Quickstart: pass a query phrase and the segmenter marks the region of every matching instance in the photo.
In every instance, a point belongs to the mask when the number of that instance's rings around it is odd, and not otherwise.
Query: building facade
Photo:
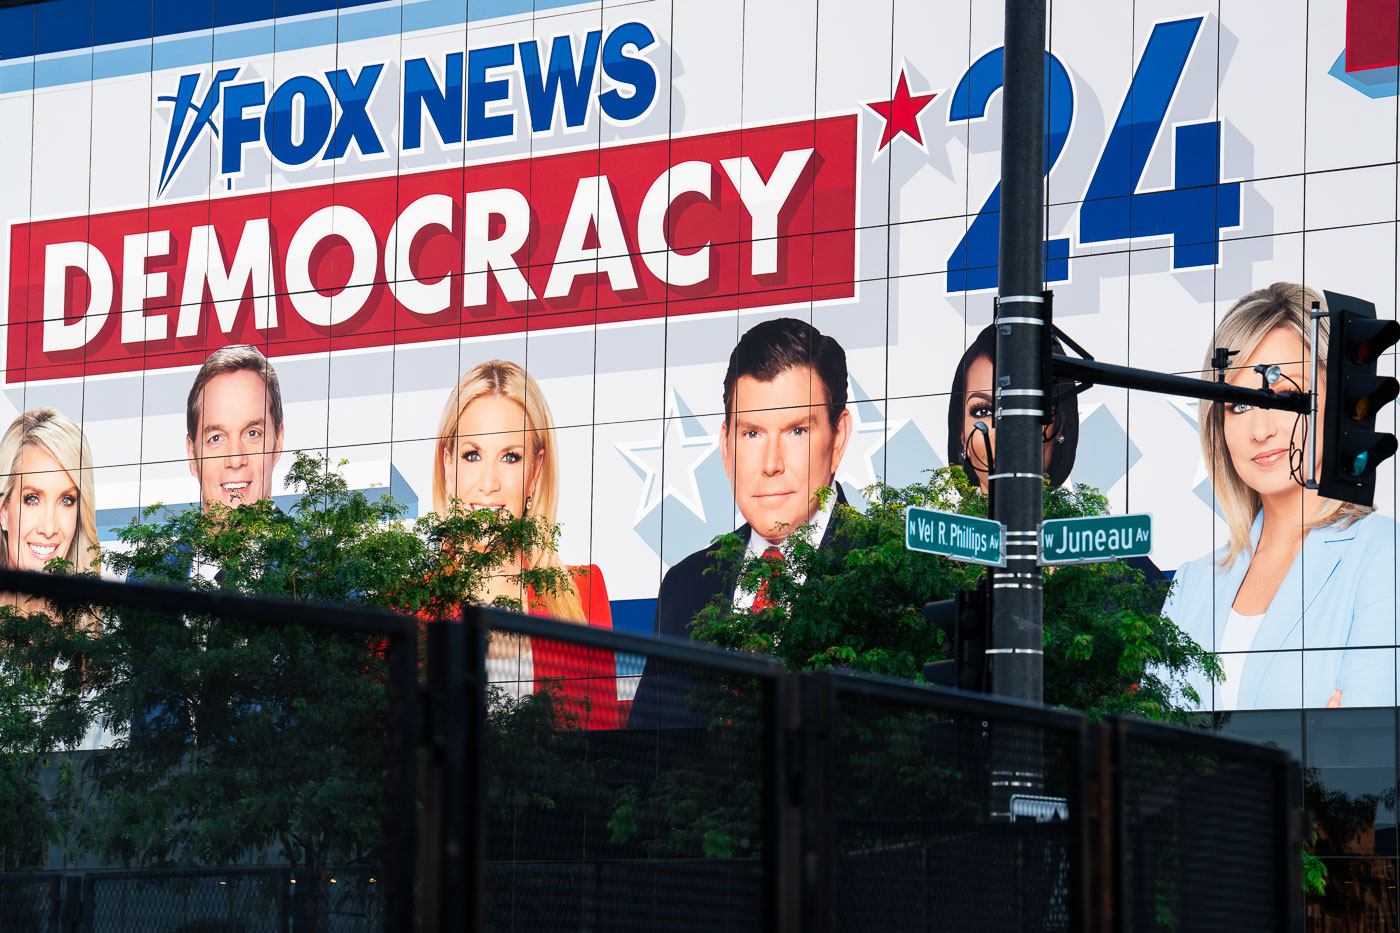
[[[276,496],[294,450],[326,453],[356,488],[385,488],[419,515],[442,499],[554,511],[565,564],[597,567],[614,627],[652,632],[662,579],[687,556],[751,518],[736,500],[739,424],[726,421],[725,373],[739,340],[761,322],[792,318],[835,340],[847,364],[844,440],[825,475],[806,459],[783,466],[803,484],[836,480],[854,505],[873,482],[911,483],[927,469],[980,458],[971,424],[992,417],[970,375],[996,290],[1002,24],[999,4],[863,0],[662,2],[267,0],[47,0],[0,7],[0,276],[4,279],[0,422],[51,407],[81,426],[91,448],[99,540],[151,504],[246,498],[262,474],[208,481],[211,439],[191,413],[191,384],[208,355],[228,345],[255,345],[277,370],[281,405],[253,458]],[[1391,319],[1397,311],[1398,10],[1394,0],[1140,0],[1133,3],[1051,3],[1048,36],[1046,274],[1058,325],[1102,361],[1201,376],[1224,314],[1241,295],[1280,280],[1362,297]],[[1375,511],[1331,556],[1306,550],[1248,629],[1231,620],[1230,571],[1211,559],[1231,539],[1224,506],[1201,451],[1199,406],[1190,400],[1098,387],[1080,395],[1065,477],[1103,491],[1115,511],[1154,514],[1154,563],[1169,574],[1195,561],[1196,592],[1177,621],[1224,658],[1233,679],[1204,695],[1223,731],[1277,742],[1302,757],[1312,802],[1347,800],[1355,832],[1324,844],[1335,877],[1367,891],[1368,929],[1396,926],[1396,780],[1395,465],[1381,468]],[[548,424],[466,429],[462,391],[488,361],[504,361],[547,406]],[[461,440],[548,428],[550,473],[527,472],[533,454]],[[515,477],[478,480],[475,463],[522,466]],[[619,697],[629,701],[637,673],[622,661]]]

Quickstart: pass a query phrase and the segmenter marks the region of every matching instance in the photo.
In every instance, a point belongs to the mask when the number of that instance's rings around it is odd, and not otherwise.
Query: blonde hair
[[[1246,360],[1273,330],[1283,328],[1300,338],[1306,351],[1311,343],[1308,313],[1316,302],[1320,311],[1327,311],[1326,302],[1318,293],[1297,283],[1279,282],[1245,295],[1233,304],[1217,327],[1202,370],[1210,371],[1214,347],[1224,347],[1238,352],[1238,360]],[[1259,494],[1245,483],[1234,468],[1225,438],[1224,423],[1225,403],[1201,400],[1199,409],[1202,452],[1229,532],[1228,547],[1219,564],[1227,570],[1242,551],[1251,551],[1250,531],[1262,504]],[[1311,528],[1337,523],[1349,524],[1373,509],[1326,498],[1321,509],[1304,527]],[[1326,317],[1319,322],[1319,366],[1325,366],[1330,330]],[[1325,369],[1319,369],[1320,381]]]
[[[26,450],[35,449],[44,451],[63,467],[78,488],[78,521],[68,552],[62,556],[80,571],[100,568],[100,560],[93,553],[97,543],[92,455],[82,428],[53,408],[43,408],[24,412],[13,421],[0,439],[0,464],[8,468],[0,501],[0,508],[7,508],[21,470],[21,461]],[[9,532],[0,529],[0,563],[8,563],[10,551]]]
[[[443,453],[455,448],[461,416],[473,402],[484,397],[496,397],[516,403],[523,411],[529,464],[538,464],[539,476],[531,498],[529,512],[549,529],[555,527],[558,502],[558,449],[550,410],[538,384],[519,364],[501,360],[492,360],[480,364],[465,373],[446,401],[439,422],[435,452],[432,489],[434,510],[443,516],[447,513],[452,497],[448,489]],[[575,621],[586,621],[581,599],[567,573],[564,587],[557,593],[540,595],[537,602],[553,617]],[[543,547],[522,558],[529,567],[565,569],[556,551]]]

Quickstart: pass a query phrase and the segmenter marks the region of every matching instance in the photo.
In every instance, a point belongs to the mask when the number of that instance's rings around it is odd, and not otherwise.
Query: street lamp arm
[[[1052,354],[1053,375],[1056,381],[1071,380],[1087,385],[1104,385],[1214,401],[1228,404],[1242,403],[1261,408],[1308,414],[1312,411],[1311,393],[1281,393],[1268,389],[1254,389],[1203,379],[1181,376]]]

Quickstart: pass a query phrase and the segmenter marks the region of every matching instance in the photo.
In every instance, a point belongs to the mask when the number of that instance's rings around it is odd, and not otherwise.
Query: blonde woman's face
[[[20,458],[20,475],[15,477],[13,489],[0,512],[0,523],[7,534],[9,567],[25,570],[43,571],[48,561],[56,557],[67,557],[76,534],[80,505],[78,488],[67,471],[45,450],[28,447]]]
[[[1296,491],[1298,486],[1291,473],[1295,465],[1301,470],[1306,436],[1306,420],[1291,412],[1261,409],[1245,404],[1223,405],[1224,437],[1232,465],[1243,482],[1262,497]],[[1308,391],[1309,381],[1305,366],[1306,349],[1300,335],[1286,328],[1274,328],[1247,358],[1232,372],[1227,382],[1249,388],[1258,388],[1262,382],[1253,367],[1260,364],[1281,366],[1282,375],[1274,389],[1280,393]],[[1324,404],[1325,386],[1319,385],[1319,407]]]
[[[514,401],[494,396],[486,396],[469,403],[457,424],[457,436],[445,440],[441,455],[448,499],[456,498],[468,510],[483,508],[505,511],[515,518],[526,513],[525,502],[534,495],[542,457],[532,457],[527,441],[524,409]]]

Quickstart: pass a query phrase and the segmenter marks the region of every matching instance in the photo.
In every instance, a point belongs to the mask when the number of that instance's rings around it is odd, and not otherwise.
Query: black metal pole
[[[990,665],[995,693],[1039,703],[1043,701],[1042,578],[1037,561],[1039,524],[1042,517],[1043,431],[1044,396],[1042,346],[1044,327],[1043,271],[1045,36],[1045,0],[1006,0],[999,270],[996,341],[995,470],[990,477],[994,518],[1005,524],[1006,568],[992,570],[992,643]]]

